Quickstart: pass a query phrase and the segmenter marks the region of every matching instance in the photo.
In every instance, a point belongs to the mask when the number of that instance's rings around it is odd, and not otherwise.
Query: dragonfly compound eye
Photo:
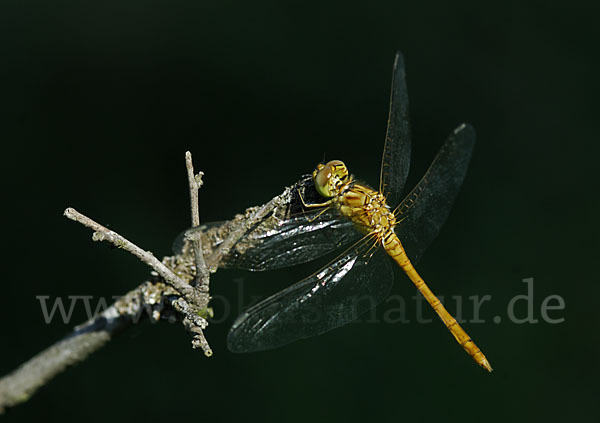
[[[348,176],[348,172],[344,163],[338,160],[333,160],[324,165],[323,164],[319,164],[313,173],[313,181],[318,192],[323,196],[327,198],[334,196],[338,185],[346,180]]]

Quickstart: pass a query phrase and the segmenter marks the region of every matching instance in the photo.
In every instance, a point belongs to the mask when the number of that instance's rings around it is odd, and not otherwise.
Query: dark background
[[[415,323],[414,287],[398,269],[393,294],[407,298],[407,324],[355,323],[328,334],[265,353],[234,355],[225,349],[225,336],[235,316],[215,301],[216,316],[227,320],[211,325],[206,333],[215,353],[210,359],[191,349],[188,336],[178,324],[139,325],[45,387],[26,404],[10,410],[5,421],[121,421],[188,418],[200,421],[429,421],[436,417],[449,421],[597,421],[598,389],[597,237],[598,75],[598,6],[573,2],[368,2],[120,1],[2,1],[0,16],[3,215],[2,306],[0,310],[0,371],[3,375],[68,332],[86,317],[82,306],[76,307],[71,325],[44,323],[37,296],[92,295],[97,298],[124,293],[146,279],[149,270],[127,254],[90,241],[90,231],[62,217],[62,210],[71,205],[160,256],[169,254],[172,239],[189,224],[184,152],[191,149],[197,167],[206,173],[201,199],[202,221],[227,219],[249,206],[266,202],[324,157],[343,159],[354,173],[376,185],[385,129],[392,62],[396,49],[405,53],[413,132],[413,162],[410,183],[417,182],[446,136],[462,121],[472,122],[479,136],[465,185],[442,232],[417,267],[436,293],[446,296],[492,295],[480,312],[486,323],[463,325],[487,355],[496,371],[489,375],[473,364],[438,321],[428,324]],[[212,295],[229,298],[235,310],[256,296],[271,293],[313,271],[320,263],[264,274],[220,270],[212,279]],[[510,298],[527,293],[522,278],[534,277],[534,314],[539,320],[541,303],[549,294],[564,297],[567,309],[550,313],[564,323],[515,324],[505,316]],[[243,278],[244,296],[239,299],[235,278]],[[516,307],[519,318],[527,314],[523,301]],[[464,306],[464,318],[472,318],[472,307]]]

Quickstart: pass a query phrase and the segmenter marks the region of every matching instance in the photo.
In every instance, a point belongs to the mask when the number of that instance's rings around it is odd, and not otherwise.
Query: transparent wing
[[[378,248],[371,256],[368,252],[371,241],[361,241],[356,245],[351,247],[329,264],[312,275],[250,308],[237,319],[230,330],[227,341],[229,349],[234,352],[250,352],[271,349],[305,338],[318,335],[351,322],[363,313],[374,307],[387,297],[393,281],[393,275],[387,256],[382,248]]]
[[[310,175],[305,175],[292,187],[291,194],[287,203],[244,232],[221,262],[219,267],[236,268],[255,271],[271,270],[307,262],[327,254],[336,249],[360,238],[361,234],[354,227],[351,221],[342,217],[333,209],[304,209],[298,192],[302,192],[302,196],[308,204],[323,200],[316,191]],[[214,222],[184,232],[176,240],[173,247],[176,254],[181,253],[186,245],[185,236],[191,232],[201,231],[203,246],[210,246],[213,251],[230,235],[229,222]]]
[[[401,223],[396,226],[396,232],[404,246],[410,259],[415,263],[419,260],[424,251],[438,234],[448,215],[465,177],[475,140],[475,131],[469,124],[463,124],[456,129],[446,141],[423,177],[416,186],[401,203],[399,207],[399,219]]]
[[[222,266],[228,268],[237,268],[256,271],[270,270],[294,265],[307,262],[327,254],[337,248],[359,238],[361,234],[356,230],[348,219],[340,219],[338,215],[332,210],[324,213],[317,217],[311,223],[306,216],[299,216],[284,220],[275,228],[264,231],[258,226],[249,231],[239,240],[231,251],[222,261]],[[314,215],[313,211],[309,216]]]
[[[404,63],[402,55],[398,52],[395,58],[393,70],[392,85],[387,130],[382,159],[380,179],[380,191],[386,196],[388,204],[392,207],[396,207],[400,201],[403,188],[409,171],[411,148],[408,99]]]

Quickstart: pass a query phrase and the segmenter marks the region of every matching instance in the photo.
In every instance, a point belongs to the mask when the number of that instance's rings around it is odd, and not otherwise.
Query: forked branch
[[[208,323],[203,316],[210,314],[207,308],[208,300],[209,274],[203,257],[200,237],[192,240],[195,253],[194,273],[201,282],[195,287],[188,283],[194,276],[187,274],[188,265],[185,257],[165,257],[161,263],[151,252],[144,250],[117,233],[110,230],[72,208],[67,208],[64,213],[65,216],[94,230],[93,241],[107,241],[120,248],[129,252],[151,267],[161,278],[164,282],[145,282],[115,302],[102,313],[76,328],[70,335],[33,357],[11,373],[0,379],[0,415],[7,408],[26,401],[41,387],[69,366],[81,361],[108,342],[114,335],[128,328],[138,321],[145,310],[153,321],[160,319],[163,313],[172,316],[174,312],[179,316],[184,326],[193,336],[192,344],[194,348],[202,348],[206,356],[212,355],[212,351],[202,332]],[[186,165],[190,185],[192,226],[199,226],[198,190],[202,184],[202,172],[194,176],[191,154],[186,152]],[[174,273],[167,264],[177,266],[179,273],[189,277],[185,280]]]
[[[153,269],[170,285],[175,289],[187,300],[193,303],[197,300],[197,291],[183,280],[176,275],[150,252],[142,249],[117,233],[108,229],[72,208],[67,208],[63,214],[67,217],[95,231],[92,237],[93,241],[106,241],[134,255]]]

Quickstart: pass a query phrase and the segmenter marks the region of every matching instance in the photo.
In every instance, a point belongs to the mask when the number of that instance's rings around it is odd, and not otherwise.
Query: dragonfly
[[[393,68],[390,104],[378,191],[354,178],[341,160],[318,164],[312,174],[305,175],[280,197],[281,204],[261,220],[247,228],[220,260],[219,267],[264,271],[308,262],[350,244],[339,256],[313,274],[252,306],[240,315],[233,324],[227,338],[228,348],[234,352],[253,352],[276,348],[298,340],[321,334],[351,322],[386,299],[393,283],[393,274],[389,257],[401,268],[437,314],[459,344],[481,367],[491,372],[492,368],[485,356],[427,285],[414,266],[444,224],[465,177],[475,140],[475,131],[469,124],[463,124],[456,128],[445,142],[423,177],[405,197],[401,197],[410,165],[411,143],[405,70],[403,56],[397,52]],[[200,231],[205,245],[218,246],[228,236],[222,221],[190,229],[174,243],[176,252],[182,252],[191,233]]]

